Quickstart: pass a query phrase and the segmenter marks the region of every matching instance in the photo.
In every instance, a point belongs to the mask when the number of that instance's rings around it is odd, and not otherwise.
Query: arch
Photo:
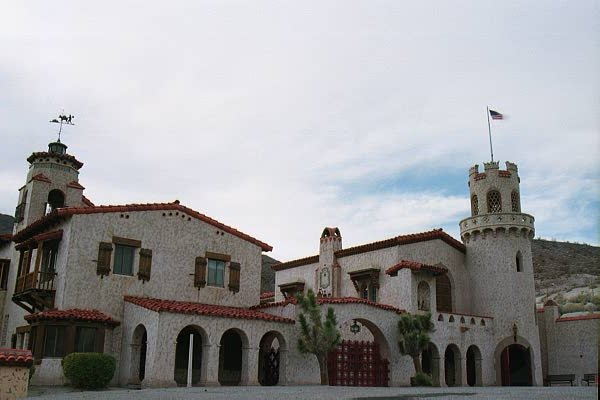
[[[129,383],[136,385],[141,383],[145,377],[145,376],[147,345],[147,330],[143,324],[140,324],[134,329],[131,344],[131,359]]]
[[[479,214],[478,197],[477,195],[473,195],[471,198],[471,202],[472,216],[478,216]]]
[[[443,314],[439,314],[438,319],[438,321],[444,321],[444,319]]]
[[[425,281],[421,281],[418,285],[417,292],[417,300],[418,310],[423,311],[430,311],[430,306],[431,300],[430,302],[431,297],[429,284]]]
[[[477,324],[476,323],[474,318],[471,318],[470,320],[470,324],[473,325]]]
[[[341,233],[338,227],[327,227],[322,231],[321,238],[332,237],[336,237],[340,238],[341,237]]]
[[[421,355],[422,364],[422,368],[423,372],[430,375],[432,379],[432,385],[438,387],[440,386],[440,357],[438,349],[432,342],[429,342],[428,346],[424,349]]]
[[[515,190],[514,189],[511,193],[511,208],[513,212],[520,212],[520,208],[519,193]]]
[[[283,336],[280,332],[274,331],[269,331],[263,335],[260,341],[259,348],[258,373],[258,382],[264,386],[271,386],[284,383],[286,382],[285,375],[285,367],[287,351],[287,345]]]
[[[513,337],[512,336],[504,339],[498,343],[495,352],[496,378],[498,385],[507,386],[530,386],[535,385],[534,376],[535,361],[532,348],[528,341],[520,336]]]
[[[482,360],[481,353],[479,349],[476,345],[472,345],[467,349],[466,358],[466,364],[467,384],[470,386],[482,386]]]
[[[445,350],[444,361],[445,378],[445,382],[448,387],[456,386],[460,386],[462,381],[461,360],[460,351],[458,347],[454,344],[449,344]]]
[[[224,332],[220,340],[218,380],[221,385],[226,386],[236,386],[244,383],[245,378],[244,373],[247,368],[247,351],[243,351],[248,348],[248,340],[244,332],[236,328],[232,328]]]
[[[190,344],[190,336],[193,336],[192,361],[192,385],[197,385],[201,384],[203,359],[203,344],[208,342],[206,333],[199,327],[192,325],[188,325],[181,330],[177,336],[174,371],[174,379],[178,385],[186,385],[187,381]]]
[[[520,251],[517,251],[516,258],[515,256],[516,271],[518,272],[522,272],[523,268],[522,261],[522,255]]]
[[[501,195],[499,191],[494,189],[487,192],[487,209],[488,213],[501,213],[502,211],[502,206]]]
[[[453,304],[452,293],[452,287],[450,279],[447,274],[443,274],[436,276],[436,307],[437,311],[451,313],[453,309],[452,302]]]
[[[465,322],[465,318],[463,317],[460,318],[460,323],[464,324]]]
[[[64,207],[65,203],[65,196],[62,190],[54,189],[49,192],[47,200],[47,213],[55,210],[58,208]]]
[[[455,322],[455,319],[453,315],[450,315],[448,322],[452,323]]]

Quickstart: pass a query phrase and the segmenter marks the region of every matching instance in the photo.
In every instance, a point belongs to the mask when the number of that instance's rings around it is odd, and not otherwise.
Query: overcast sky
[[[469,215],[468,168],[490,160],[486,106],[510,116],[507,120],[491,122],[495,160],[517,162],[521,178],[522,210],[536,217],[536,236],[598,244],[600,196],[600,1],[448,1],[432,2],[370,1],[218,1],[174,2],[87,2],[35,1],[3,3],[0,18],[0,213],[14,214],[19,189],[25,182],[28,156],[56,139],[57,127],[47,122],[62,111],[76,115],[76,127],[65,127],[62,140],[84,165],[79,176],[87,197],[97,205],[180,201],[185,205],[275,246],[271,255],[281,261],[317,254],[320,233],[325,226],[339,226],[346,247],[441,227],[459,240],[458,222]]]

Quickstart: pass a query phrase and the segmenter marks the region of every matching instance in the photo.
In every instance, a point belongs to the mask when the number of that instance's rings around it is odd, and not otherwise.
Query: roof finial
[[[62,130],[63,123],[66,124],[71,125],[75,125],[72,121],[75,117],[76,116],[70,114],[67,116],[64,112],[64,108],[62,112],[57,118],[50,120],[51,123],[59,123],[60,125],[58,134],[58,138],[57,142],[60,143],[60,137]]]

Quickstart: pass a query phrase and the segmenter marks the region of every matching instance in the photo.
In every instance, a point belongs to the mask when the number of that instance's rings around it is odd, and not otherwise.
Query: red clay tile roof
[[[431,240],[440,239],[461,252],[465,253],[466,249],[465,245],[440,229],[433,229],[435,230],[414,234],[402,235],[381,241],[370,243],[336,251],[334,255],[338,258],[377,250],[401,245]],[[317,263],[319,259],[318,255],[308,257],[273,265],[272,270],[279,271],[309,264]]]
[[[85,188],[80,184],[76,181],[73,181],[69,183],[68,182],[67,187],[72,188],[84,190]]]
[[[262,320],[274,322],[289,323],[293,324],[295,321],[291,319],[277,316],[246,308],[206,304],[190,302],[137,297],[131,296],[124,296],[125,301],[126,301],[156,312],[166,312],[184,314],[191,314],[229,318],[258,320]]]
[[[600,314],[596,313],[592,314],[590,314],[573,316],[569,317],[570,316],[564,317],[560,317],[555,321],[558,322],[565,322],[574,321],[587,320],[600,319]]]
[[[9,366],[30,367],[33,363],[33,359],[32,354],[30,350],[17,349],[5,348],[0,348],[0,366]]]
[[[392,311],[398,314],[405,313],[405,310],[400,309],[390,305],[375,302],[366,299],[354,297],[341,297],[337,298],[317,298],[317,304],[363,304],[388,311]],[[261,304],[250,307],[252,309],[258,309],[285,306],[289,304],[297,304],[297,300],[294,297],[277,302]]]
[[[498,176],[501,177],[503,177],[510,178],[512,174],[511,173],[510,171],[504,170],[499,170],[498,172]]]
[[[545,309],[543,308],[536,308],[536,312],[539,313],[544,313],[545,311]]]
[[[479,174],[475,175],[474,180],[476,181],[484,179],[487,177],[486,173],[477,173]]]
[[[424,264],[419,262],[407,260],[401,260],[399,263],[389,268],[385,271],[387,275],[393,276],[397,276],[398,270],[405,268],[410,269],[414,271],[423,270],[427,270],[432,272],[435,274],[443,274],[448,272],[448,268]]]
[[[260,294],[260,299],[270,298],[275,296],[275,292],[264,292]]]
[[[33,152],[27,159],[28,162],[32,163],[38,158],[52,158],[57,159],[55,158],[73,163],[75,169],[79,170],[83,165],[83,163],[77,160],[74,156],[67,154],[61,154],[45,152]]]
[[[111,325],[119,325],[119,322],[108,315],[98,310],[78,309],[68,309],[66,310],[49,310],[27,315],[23,318],[28,321],[53,320],[71,320],[91,322],[99,322]]]
[[[94,207],[94,203],[89,200],[86,196],[82,195],[82,203],[87,206],[90,207]]]
[[[39,173],[31,178],[31,180],[34,180],[44,182],[51,183],[51,181],[47,176],[42,173]]]
[[[59,208],[34,222],[14,235],[13,240],[18,243],[38,233],[42,232],[57,223],[73,215],[86,214],[127,212],[150,211],[177,211],[185,213],[190,216],[216,227],[222,230],[258,246],[264,251],[271,251],[272,247],[265,243],[196,211],[179,204],[179,200],[172,203],[139,204],[117,205],[82,207],[75,207]]]

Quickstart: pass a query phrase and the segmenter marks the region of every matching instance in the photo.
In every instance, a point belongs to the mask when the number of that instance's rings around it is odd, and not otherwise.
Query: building
[[[311,384],[319,382],[318,364],[314,356],[300,354],[295,347],[297,340],[295,292],[314,289],[324,307],[334,307],[345,342],[330,357],[330,381],[337,385],[409,385],[414,370],[410,358],[399,355],[397,340],[398,314],[432,312],[435,328],[429,348],[422,355],[424,370],[432,375],[435,385],[542,385],[544,373],[557,373],[550,355],[557,340],[554,327],[560,320],[553,310],[546,315],[541,329],[535,307],[531,242],[534,232],[534,217],[521,211],[517,165],[507,162],[503,171],[497,162],[486,163],[482,172],[475,165],[470,171],[471,216],[460,222],[462,242],[439,230],[406,235],[344,249],[339,228],[324,228],[319,239],[319,254],[275,265],[277,294],[260,294],[261,253],[273,249],[268,244],[174,201],[168,203],[97,206],[84,196],[78,173],[83,164],[67,152],[67,145],[54,141],[45,152],[35,152],[27,159],[30,164],[24,187],[20,188],[13,234],[0,237],[0,263],[2,275],[0,347],[30,348],[36,363],[33,384],[64,384],[60,360],[73,351],[100,351],[116,356],[118,367],[112,384],[161,387],[185,384],[189,380],[195,385]],[[341,362],[350,354],[356,362]],[[192,354],[192,369],[188,369],[188,355]]]

